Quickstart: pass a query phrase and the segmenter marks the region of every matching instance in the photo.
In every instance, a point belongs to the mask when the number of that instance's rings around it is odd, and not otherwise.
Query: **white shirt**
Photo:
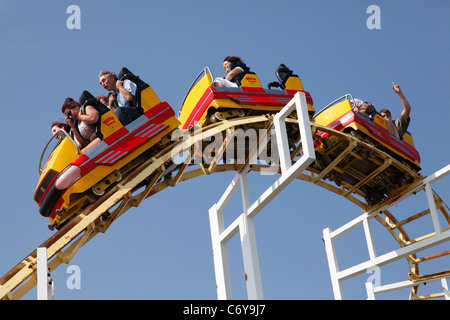
[[[137,86],[136,85],[136,84],[129,80],[124,80],[123,85],[123,87],[133,95],[133,98],[135,95]],[[117,95],[116,99],[119,107],[130,107],[130,105],[128,101],[124,98],[118,89],[116,93]]]

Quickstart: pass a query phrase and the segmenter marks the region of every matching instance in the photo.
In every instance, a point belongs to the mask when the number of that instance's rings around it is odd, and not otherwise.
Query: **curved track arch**
[[[234,129],[256,125],[269,130],[272,126],[273,116],[263,115],[226,121],[205,127],[201,132],[185,133],[184,138],[171,143],[153,157],[145,162],[63,227],[40,246],[47,248],[50,273],[62,263],[69,263],[79,249],[99,233],[104,233],[115,220],[132,207],[138,207],[142,201],[163,190],[168,187],[173,187],[182,182],[204,175],[227,171],[241,171],[247,164],[250,171],[272,170],[279,172],[279,166],[250,162],[259,145],[248,146],[244,163],[224,163],[220,161],[227,144],[226,133]],[[349,135],[311,123],[311,131],[321,130],[330,133],[338,139],[344,141],[348,146],[337,159],[321,170],[311,166],[304,172],[299,174],[296,178],[305,181],[310,182],[344,197],[362,209],[366,213],[375,212],[390,202],[398,199],[403,194],[420,185],[425,178],[378,149]],[[338,186],[326,179],[328,175],[344,158],[353,154],[355,148],[362,148],[372,151],[381,161],[380,167],[368,175],[355,186],[343,184]],[[20,299],[36,285],[37,250],[36,249],[0,279],[0,299]],[[372,207],[364,203],[364,195],[359,188],[390,168],[394,168],[413,177],[413,183],[399,188],[390,196]],[[225,137],[222,146],[207,165],[202,162],[193,164],[195,157],[195,146],[217,134],[221,134]],[[387,219],[376,218],[390,232],[401,246],[411,240],[402,227],[405,222],[399,223],[387,209],[384,213]],[[412,276],[421,279],[435,275],[419,275],[418,263],[422,261],[413,255],[407,258]],[[290,155],[293,163],[302,151],[301,142],[291,148]],[[172,160],[181,153],[187,153],[187,160],[173,168]],[[437,197],[437,202],[449,225],[450,221],[444,202]],[[299,123],[293,119],[286,119],[287,123]],[[417,286],[411,292],[417,294]],[[450,275],[450,271],[441,271],[445,273]]]

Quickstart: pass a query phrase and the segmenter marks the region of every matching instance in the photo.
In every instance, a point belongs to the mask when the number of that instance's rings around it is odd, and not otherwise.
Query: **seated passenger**
[[[72,130],[74,140],[83,153],[89,150],[96,145],[101,142],[101,140],[96,131],[96,125],[99,120],[99,113],[92,105],[88,105],[84,108],[76,101],[69,97],[67,97],[61,109],[63,113],[67,118],[65,120],[69,125]]]
[[[370,119],[370,114],[371,114],[376,111],[375,107],[371,104],[373,103],[365,102],[361,101],[363,100],[358,99],[354,99],[354,103],[352,102],[351,101],[352,109],[353,111],[358,113],[367,118]]]
[[[117,116],[124,126],[130,123],[136,119],[141,115],[140,111],[134,107],[133,101],[136,91],[137,86],[132,81],[128,80],[120,81],[117,77],[115,73],[110,71],[101,71],[99,74],[100,85],[107,90],[113,92],[109,96],[108,103],[105,105],[114,111]]]
[[[393,82],[393,91],[398,94],[401,100],[403,107],[401,114],[398,119],[393,122],[392,120],[391,113],[388,109],[384,109],[380,110],[380,114],[385,120],[388,127],[389,133],[400,139],[403,139],[403,134],[407,131],[410,121],[410,117],[411,107],[409,103],[403,93],[399,85]]]
[[[61,122],[53,122],[51,125],[52,136],[53,135],[54,135],[61,129],[63,129],[68,135],[70,132],[70,127],[67,123]],[[64,135],[58,134],[57,133],[56,137],[59,141],[60,140],[64,138]]]
[[[109,99],[108,97],[104,95],[99,95],[101,96],[96,97],[96,101],[97,100],[101,103],[109,108],[114,112],[114,110],[110,108],[109,103]]]
[[[358,99],[354,99],[354,103],[352,102],[351,101],[352,109],[355,113],[356,112],[369,119],[371,114],[376,111],[375,107],[370,103],[366,102],[364,102]],[[381,113],[382,111],[387,109],[380,110],[381,117],[382,115],[385,119],[386,127],[390,134],[398,138],[399,138],[397,131],[394,124],[391,120],[387,120]]]
[[[239,87],[240,81],[244,75],[244,73],[250,70],[245,64],[240,57],[234,56],[227,56],[224,60],[223,65],[223,69],[227,74],[225,78],[216,78],[212,84],[216,87]]]

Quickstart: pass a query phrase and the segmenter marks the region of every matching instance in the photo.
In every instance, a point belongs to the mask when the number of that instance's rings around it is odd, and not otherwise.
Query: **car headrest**
[[[290,76],[297,76],[295,75],[294,75],[292,70],[291,70],[283,64],[280,64],[280,65],[276,71],[276,75],[283,87],[287,80]]]
[[[129,80],[133,81],[135,79],[139,77],[135,75],[130,71],[130,70],[125,67],[123,67],[120,71],[118,77],[118,79],[122,81],[125,80]]]
[[[83,106],[90,105],[95,106],[97,103],[97,101],[95,97],[89,92],[85,90],[81,93],[79,100],[79,103]]]

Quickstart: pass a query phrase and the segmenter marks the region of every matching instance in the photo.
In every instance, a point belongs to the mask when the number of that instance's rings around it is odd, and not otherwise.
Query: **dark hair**
[[[224,60],[224,62],[227,61],[231,63],[238,62],[243,63],[243,61],[240,57],[236,56],[227,56]]]
[[[378,112],[381,114],[382,113],[386,113],[386,114],[391,116],[391,112],[387,109],[383,108],[385,109],[382,109]]]
[[[62,113],[64,113],[67,109],[71,109],[75,107],[81,107],[81,105],[76,101],[72,98],[71,97],[67,97],[62,107]]]
[[[70,131],[70,127],[68,123],[56,121],[51,124],[51,128],[54,128],[52,127],[56,126],[62,129],[63,129],[68,132]]]

